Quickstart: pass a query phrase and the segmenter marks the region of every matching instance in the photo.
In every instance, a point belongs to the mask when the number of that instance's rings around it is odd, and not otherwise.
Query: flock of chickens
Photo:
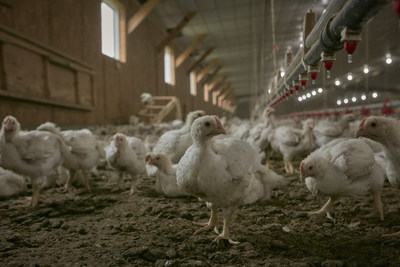
[[[313,194],[322,194],[330,197],[321,209],[309,214],[323,214],[334,221],[332,203],[338,198],[344,196],[356,197],[369,194],[373,196],[376,209],[370,215],[377,215],[384,220],[381,192],[386,178],[395,188],[400,186],[400,122],[394,118],[370,116],[358,122],[353,114],[346,114],[338,121],[308,119],[303,121],[293,119],[277,120],[272,107],[267,107],[263,112],[259,123],[250,123],[239,119],[206,115],[204,111],[193,111],[188,114],[185,123],[174,122],[163,128],[159,127],[157,134],[135,137],[121,131],[112,133],[112,140],[103,139],[88,129],[62,131],[53,123],[47,122],[30,131],[22,131],[19,121],[13,116],[4,117],[0,133],[0,197],[12,196],[26,190],[26,176],[32,185],[32,196],[27,203],[15,203],[25,206],[36,206],[39,200],[40,190],[45,187],[52,186],[62,179],[63,185],[56,190],[67,192],[76,179],[82,182],[84,191],[91,192],[90,179],[100,164],[118,173],[118,181],[112,191],[122,190],[124,175],[128,174],[133,181],[128,194],[136,194],[141,178],[146,177],[155,181],[155,190],[170,197],[192,195],[205,202],[211,213],[208,223],[198,223],[202,226],[194,234],[213,229],[218,234],[215,240],[224,239],[236,244],[229,234],[232,215],[239,206],[270,198],[272,189],[285,184],[285,178],[274,171],[270,161],[271,157],[282,157],[285,172],[292,174],[299,172],[301,180]],[[296,157],[303,158],[299,170],[292,165]],[[219,208],[222,212],[223,224],[220,233],[218,214]],[[153,132],[154,126],[132,121]],[[387,236],[400,236],[399,232]]]

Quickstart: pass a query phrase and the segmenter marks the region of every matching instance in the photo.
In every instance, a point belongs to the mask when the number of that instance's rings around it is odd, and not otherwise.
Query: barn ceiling
[[[182,31],[180,36],[175,39],[176,43],[184,49],[192,43],[200,35],[206,33],[206,37],[191,56],[195,59],[199,58],[209,47],[215,47],[212,53],[203,61],[204,65],[218,58],[218,66],[222,67],[221,71],[226,77],[236,95],[237,115],[245,117],[249,115],[257,101],[267,99],[267,92],[275,72],[272,49],[276,48],[276,69],[283,69],[286,51],[291,50],[294,56],[297,52],[302,41],[303,17],[311,7],[318,19],[329,4],[329,0],[307,0],[301,1],[283,0],[275,1],[265,0],[165,0],[160,2],[152,12],[152,18],[163,28],[167,31],[176,27],[185,16],[192,11],[196,12],[195,16]],[[400,44],[399,21],[389,0],[386,5],[362,31],[362,39],[354,55],[353,63],[349,64],[347,60],[347,55],[343,49],[335,54],[336,60],[332,69],[331,78],[327,80],[325,72],[320,63],[320,72],[314,86],[310,82],[304,93],[320,87],[325,89],[323,94],[324,98],[313,97],[299,103],[297,95],[279,106],[282,112],[292,112],[306,109],[322,107],[333,107],[337,105],[337,100],[355,96],[364,92],[368,95],[375,90],[382,92],[377,99],[371,99],[371,101],[382,101],[382,97],[386,94],[399,99],[400,84],[399,65]],[[385,64],[385,58],[387,53],[391,54],[392,64]],[[362,72],[364,65],[368,65],[371,71],[367,75]],[[333,85],[336,79],[340,79],[342,84],[338,86]],[[347,80],[348,73],[352,73],[354,77],[352,81]],[[271,22],[274,16],[274,28]],[[275,47],[272,41],[275,37]],[[329,90],[330,96],[326,96]]]

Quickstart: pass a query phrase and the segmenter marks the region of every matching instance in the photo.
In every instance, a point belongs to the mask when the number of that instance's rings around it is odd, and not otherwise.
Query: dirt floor
[[[0,266],[7,266],[275,266],[400,266],[400,238],[381,237],[382,234],[400,231],[400,191],[386,184],[382,195],[385,211],[385,221],[381,223],[378,217],[364,218],[372,206],[372,197],[357,199],[342,199],[335,203],[336,223],[324,217],[311,217],[305,212],[319,209],[328,198],[322,196],[313,196],[299,180],[298,175],[284,175],[289,184],[274,191],[272,199],[241,207],[235,214],[231,230],[233,239],[241,242],[236,246],[223,241],[213,242],[216,234],[212,231],[193,236],[194,231],[199,227],[192,223],[208,221],[209,211],[204,203],[194,198],[171,198],[158,194],[154,189],[154,181],[145,178],[138,188],[142,191],[133,196],[111,192],[109,182],[115,177],[110,170],[100,169],[99,175],[92,178],[92,193],[77,194],[73,191],[63,194],[53,190],[42,190],[43,198],[36,208],[13,208],[13,201],[30,195],[31,189],[21,196],[1,200],[0,239]],[[282,167],[280,161],[274,161],[276,167]],[[125,180],[128,190],[130,182]]]

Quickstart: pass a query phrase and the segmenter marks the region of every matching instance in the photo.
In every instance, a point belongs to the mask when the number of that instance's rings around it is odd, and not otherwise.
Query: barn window
[[[209,86],[207,82],[205,85],[204,83],[203,91],[204,101],[207,102],[209,101]]]
[[[126,33],[125,32],[125,18],[123,6],[116,0],[104,0],[101,4],[101,22],[102,44],[102,52],[103,54],[120,61],[125,62],[126,55],[125,40]]]
[[[190,94],[194,96],[196,96],[197,92],[197,83],[196,72],[192,71],[191,73],[190,71]]]
[[[164,79],[165,83],[172,85],[176,84],[175,83],[174,62],[174,55],[172,49],[168,47],[166,47],[164,51]]]

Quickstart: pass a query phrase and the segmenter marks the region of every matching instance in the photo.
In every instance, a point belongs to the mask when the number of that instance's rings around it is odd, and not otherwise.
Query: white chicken
[[[173,164],[167,156],[163,154],[151,154],[149,157],[148,164],[156,166],[158,169],[155,179],[156,179],[155,186],[157,192],[164,194],[171,197],[184,196],[189,195],[184,191],[177,185],[176,176],[176,172],[177,164]]]
[[[124,173],[128,173],[131,177],[133,181],[129,194],[131,195],[137,192],[137,186],[140,181],[140,177],[145,174],[145,167],[146,149],[142,140],[138,138],[134,137],[129,137],[121,133],[118,133],[114,135],[110,145],[106,147],[106,158],[108,163],[111,167],[119,172],[118,182],[116,187],[112,190],[117,190],[121,189],[122,185],[121,185]]]
[[[185,125],[181,129],[168,131],[161,136],[153,149],[153,153],[161,153],[166,155],[170,158],[172,163],[178,163],[180,159],[183,155],[188,147],[192,144],[192,139],[190,135],[190,129],[192,124],[194,120],[205,115],[205,112],[201,110],[196,110],[198,111],[193,111],[188,114],[186,120]]]
[[[294,169],[292,161],[295,156],[306,154],[312,151],[314,147],[314,140],[313,136],[314,120],[312,119],[307,119],[303,125],[303,129],[298,129],[287,126],[281,126],[274,130],[273,137],[271,141],[271,146],[273,150],[282,154],[284,163],[285,170],[287,173],[294,174]]]
[[[64,186],[63,191],[68,191],[73,179],[75,179],[77,172],[82,172],[83,183],[87,191],[91,193],[90,183],[91,170],[99,164],[101,156],[104,152],[103,148],[97,140],[94,134],[88,129],[60,131],[58,127],[54,123],[46,122],[38,127],[37,130],[50,132],[59,136],[66,145],[70,147],[69,153],[63,154],[63,165],[69,170],[70,174],[65,185]]]
[[[193,145],[189,147],[179,162],[177,168],[177,183],[184,191],[201,199],[211,204],[211,217],[209,221],[206,225],[195,232],[197,234],[206,230],[213,229],[218,223],[217,208],[222,208],[224,222],[223,227],[223,231],[216,239],[225,239],[234,244],[237,242],[231,240],[230,233],[230,223],[233,212],[237,209],[239,205],[250,203],[269,196],[270,189],[278,184],[282,181],[282,177],[261,165],[258,153],[247,142],[231,138],[224,138],[212,140],[212,137],[221,134],[225,134],[225,130],[219,120],[216,116],[205,116],[195,120],[191,128],[191,135],[193,139]],[[259,191],[263,194],[260,196]]]
[[[154,101],[151,94],[149,93],[142,93],[140,97],[141,98],[141,102],[145,105],[150,105],[148,104],[152,105],[154,102]]]
[[[319,121],[317,125],[314,128],[314,132],[315,142],[318,147],[320,147],[325,144],[335,139],[343,137],[349,137],[351,136],[346,136],[346,132],[349,132],[349,123],[355,120],[355,116],[352,114],[345,114],[338,122],[334,122],[326,120]]]
[[[386,172],[389,182],[396,187],[400,187],[400,122],[396,119],[385,117],[371,116],[362,120],[356,133],[356,137],[365,137],[373,140],[378,142],[383,145],[384,148],[388,157]],[[400,237],[400,232],[395,233],[386,235],[384,236],[391,236]]]
[[[27,187],[26,181],[25,181],[24,177],[21,176],[13,172],[0,167],[0,197],[6,197],[18,194],[24,191],[26,191]]]
[[[332,209],[332,202],[339,197],[344,196],[362,196],[369,193],[373,194],[375,204],[379,214],[380,220],[384,219],[381,197],[381,191],[385,177],[385,167],[381,158],[382,154],[374,152],[375,147],[365,140],[360,139],[340,138],[325,145],[313,152],[305,159],[301,163],[300,168],[301,180],[306,182],[308,188],[313,194],[320,193],[330,196],[328,202],[318,211],[309,214],[326,214],[328,218],[333,219],[331,215]]]
[[[62,154],[66,153],[69,149],[62,142],[58,136],[48,132],[38,131],[20,131],[20,124],[14,116],[6,116],[2,124],[0,135],[4,140],[2,143],[2,163],[3,167],[14,171],[20,174],[26,175],[30,177],[32,184],[32,197],[30,201],[30,206],[36,206],[38,202],[41,188],[46,181],[46,177],[62,163]],[[14,154],[17,150],[19,157]]]

